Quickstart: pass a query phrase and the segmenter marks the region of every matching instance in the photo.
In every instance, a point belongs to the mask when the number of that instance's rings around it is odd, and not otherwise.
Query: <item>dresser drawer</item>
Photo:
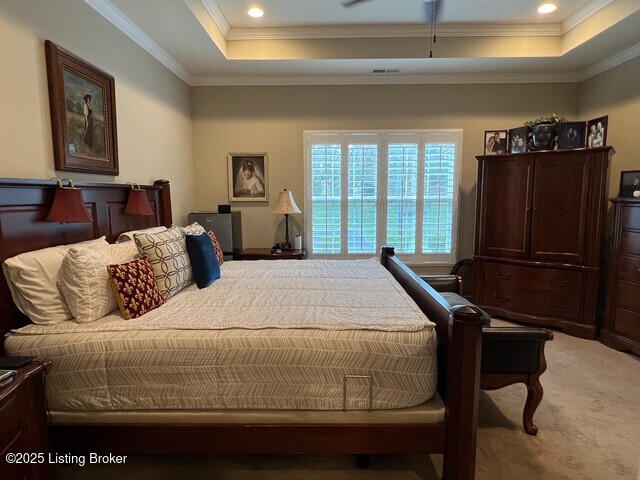
[[[6,447],[8,442],[12,441],[21,431],[25,426],[24,404],[25,400],[21,390],[15,394],[10,395],[0,406],[0,417],[3,421],[0,421],[0,451]]]
[[[511,288],[533,290],[543,292],[560,292],[564,295],[579,297],[581,292],[583,274],[579,271],[555,269],[546,269],[508,264],[485,262],[484,277],[485,282],[498,284]]]
[[[616,297],[616,306],[635,312],[640,314],[640,286],[636,285],[636,284],[621,280],[617,280],[614,285],[614,290]]]
[[[635,255],[640,256],[640,233],[637,232],[623,231],[621,235],[620,254],[623,255]]]
[[[619,256],[617,262],[617,278],[624,280],[639,282],[640,284],[640,258],[625,256]]]
[[[614,331],[633,340],[640,342],[640,314],[618,307],[615,310]]]
[[[500,284],[486,283],[484,289],[484,296],[482,304],[520,313],[543,317],[547,317],[560,318],[574,320],[579,320],[580,316],[580,303],[578,298],[568,296],[552,292],[538,292],[529,290],[512,288]]]
[[[637,229],[640,224],[640,206],[625,206],[623,210],[622,217],[622,228],[624,229],[633,228]]]

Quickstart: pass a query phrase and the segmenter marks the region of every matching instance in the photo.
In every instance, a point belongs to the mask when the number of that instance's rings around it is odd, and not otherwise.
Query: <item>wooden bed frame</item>
[[[437,325],[439,392],[446,406],[445,422],[437,424],[165,424],[91,424],[50,426],[53,450],[139,454],[283,454],[372,454],[427,453],[444,454],[443,478],[447,480],[472,480],[475,476],[476,435],[481,353],[481,313],[473,307],[452,308],[440,295],[423,281],[395,256],[393,248],[383,247],[380,261],[394,276],[425,314]],[[44,221],[53,199],[56,183],[52,181],[0,179],[0,261],[23,252],[105,236],[112,242],[124,231],[161,225],[169,227],[172,223],[169,182],[159,180],[152,186],[144,186],[156,215],[151,217],[131,216],[123,214],[130,187],[126,185],[90,183],[75,184],[83,191],[85,203],[94,220],[92,224],[58,224]],[[27,320],[14,305],[3,275],[0,279],[0,334],[25,324]]]

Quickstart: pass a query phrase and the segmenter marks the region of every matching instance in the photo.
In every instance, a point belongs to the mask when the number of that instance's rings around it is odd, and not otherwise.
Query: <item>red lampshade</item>
[[[81,190],[75,188],[70,181],[70,187],[62,187],[62,182],[58,181],[59,185],[56,191],[53,203],[45,221],[64,223],[90,223],[93,221],[88,212],[85,206]]]
[[[144,216],[154,215],[154,213],[148,199],[147,192],[141,189],[137,189],[133,188],[129,193],[128,201],[124,213],[131,215],[146,215]]]

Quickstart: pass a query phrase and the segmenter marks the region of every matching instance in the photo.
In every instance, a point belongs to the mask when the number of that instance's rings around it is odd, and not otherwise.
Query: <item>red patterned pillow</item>
[[[165,303],[164,299],[160,293],[152,266],[146,256],[127,263],[116,265],[108,265],[107,269],[111,278],[112,287],[117,303],[122,314],[125,319],[131,319],[139,317]]]
[[[214,245],[216,252],[219,265],[222,265],[224,261],[224,254],[221,246],[214,232],[212,231],[208,231],[207,233]]]

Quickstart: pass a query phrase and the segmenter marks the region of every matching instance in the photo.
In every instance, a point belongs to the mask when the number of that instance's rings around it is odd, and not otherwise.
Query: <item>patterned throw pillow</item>
[[[222,265],[224,261],[224,254],[221,246],[214,232],[212,231],[207,232],[207,233],[211,240],[215,248],[216,253],[219,265]]]
[[[117,303],[122,314],[125,319],[131,319],[139,317],[165,303],[164,297],[160,294],[152,266],[146,256],[131,262],[117,265],[109,265],[107,269],[111,278],[112,287]]]
[[[198,235],[203,234],[205,233],[205,229],[197,222],[195,222],[191,224],[184,227],[181,227],[182,232],[186,235]]]
[[[173,227],[165,231],[154,234],[135,234],[134,239],[140,255],[147,256],[152,266],[160,292],[166,300],[191,284],[193,280],[191,264],[186,249],[185,236],[180,227]]]

